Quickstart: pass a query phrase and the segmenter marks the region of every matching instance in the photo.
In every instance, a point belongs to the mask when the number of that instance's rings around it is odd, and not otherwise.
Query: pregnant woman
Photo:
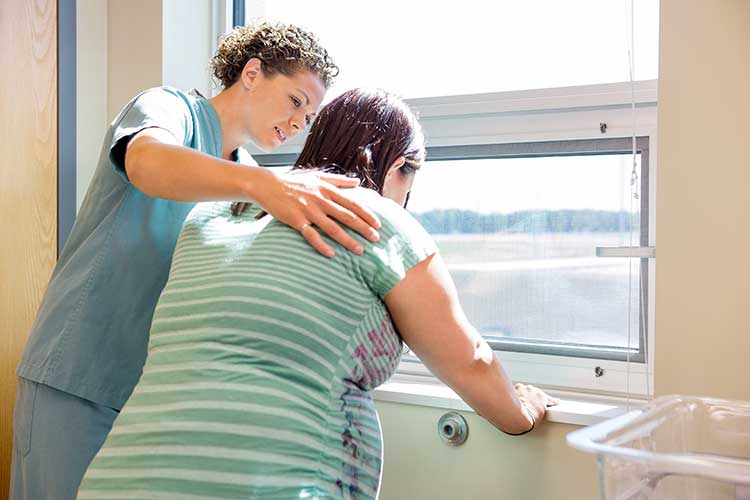
[[[520,434],[532,430],[552,401],[539,388],[511,383],[489,346],[464,318],[452,282],[429,234],[403,209],[414,178],[425,158],[424,141],[418,122],[403,102],[386,92],[354,90],[341,95],[321,110],[297,163],[297,169],[319,169],[358,177],[362,184],[353,197],[374,212],[382,223],[378,242],[370,242],[352,233],[366,249],[361,257],[341,250],[332,258],[323,257],[305,242],[304,233],[318,230],[309,224],[298,231],[275,220],[259,207],[235,207],[228,203],[197,204],[186,220],[178,240],[168,280],[154,313],[147,359],[141,379],[115,423],[109,437],[87,471],[77,497],[83,499],[293,499],[317,498],[372,499],[378,496],[382,462],[381,430],[370,391],[387,380],[397,367],[404,340],[434,373],[460,394],[476,411],[505,433]]]

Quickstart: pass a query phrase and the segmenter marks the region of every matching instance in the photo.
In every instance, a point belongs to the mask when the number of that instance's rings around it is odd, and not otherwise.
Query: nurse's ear
[[[254,57],[249,59],[245,65],[240,76],[240,80],[243,87],[247,90],[252,90],[259,77],[263,75],[260,59]]]

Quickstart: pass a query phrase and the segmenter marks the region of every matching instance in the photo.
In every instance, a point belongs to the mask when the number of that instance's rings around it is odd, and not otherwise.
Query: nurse
[[[215,98],[165,87],[151,89],[135,97],[114,120],[105,137],[99,163],[71,233],[57,263],[34,324],[18,370],[19,382],[14,414],[14,441],[10,491],[12,499],[73,499],[85,469],[106,438],[113,421],[141,375],[153,311],[167,277],[176,240],[185,217],[197,201],[210,200],[252,201],[297,231],[322,255],[334,255],[313,225],[354,253],[362,253],[362,246],[336,224],[335,219],[375,242],[379,223],[373,213],[336,188],[356,186],[356,181],[333,175],[278,176],[257,166],[240,146],[251,141],[263,151],[271,151],[303,130],[312,120],[338,69],[313,35],[295,26],[263,24],[236,29],[222,40],[211,66],[223,89]]]

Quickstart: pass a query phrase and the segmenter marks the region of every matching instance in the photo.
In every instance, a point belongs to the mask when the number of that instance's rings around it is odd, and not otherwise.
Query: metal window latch
[[[620,247],[596,247],[596,257],[619,258],[647,258],[651,259],[656,257],[656,247],[652,246],[624,246]]]

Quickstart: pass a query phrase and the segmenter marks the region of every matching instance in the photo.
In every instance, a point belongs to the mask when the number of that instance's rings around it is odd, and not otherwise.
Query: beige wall
[[[460,500],[481,499],[526,500],[598,500],[598,482],[596,462],[592,456],[572,449],[565,444],[565,436],[577,427],[561,424],[545,424],[532,434],[514,437],[504,435],[473,413],[463,413],[469,423],[469,438],[461,447],[450,447],[441,442],[437,433],[437,422],[445,410],[392,403],[379,402],[377,406],[384,434],[384,464],[381,500]]]
[[[124,106],[138,93],[151,87],[160,85],[162,81],[162,2],[151,0],[108,0],[108,67],[107,88],[108,110],[107,116],[110,122]]]
[[[746,0],[662,0],[658,119],[657,232],[655,387],[657,394],[690,394],[750,400],[750,321],[750,156],[750,2]]]
[[[211,0],[191,0],[187,2],[180,0],[108,0],[108,119],[112,120],[124,105],[138,93],[154,86],[169,85],[186,90],[195,87],[208,95],[210,87],[208,64],[211,53],[212,22],[211,15]]]

